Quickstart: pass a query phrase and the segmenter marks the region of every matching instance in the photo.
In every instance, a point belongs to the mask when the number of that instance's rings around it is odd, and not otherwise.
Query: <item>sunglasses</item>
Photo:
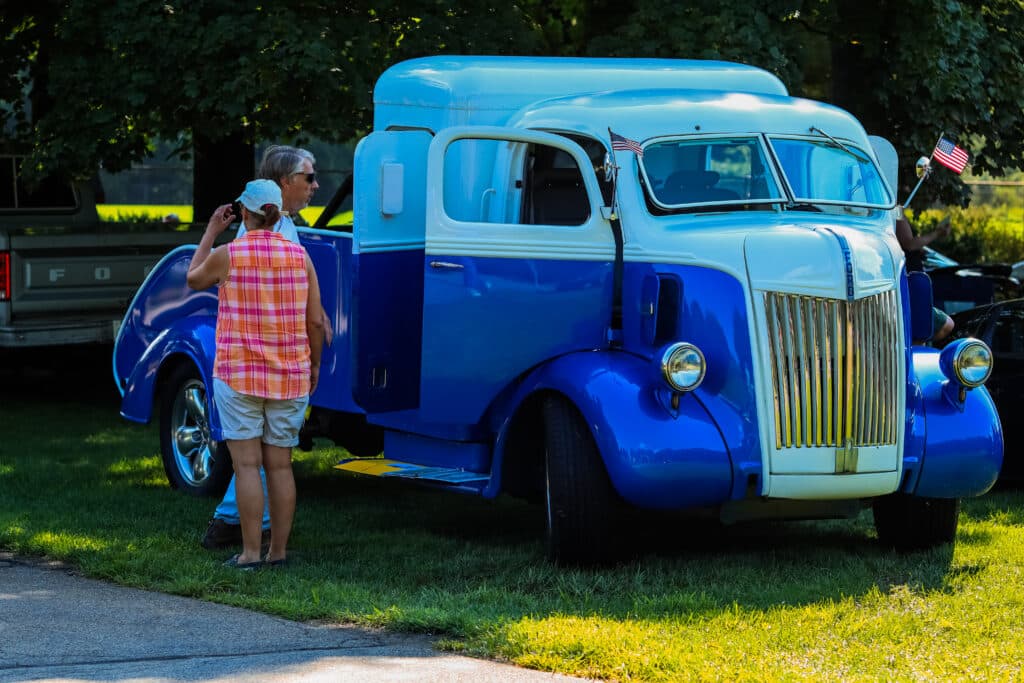
[[[313,183],[317,181],[317,177],[316,173],[308,173],[298,172],[291,175],[297,175],[304,176],[308,184],[312,185]]]

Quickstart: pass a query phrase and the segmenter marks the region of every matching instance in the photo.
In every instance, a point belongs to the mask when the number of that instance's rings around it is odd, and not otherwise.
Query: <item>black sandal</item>
[[[244,563],[239,563],[238,561],[241,554],[237,554],[232,557],[223,563],[223,566],[243,571],[253,571],[262,568],[265,563],[260,560],[254,562]]]

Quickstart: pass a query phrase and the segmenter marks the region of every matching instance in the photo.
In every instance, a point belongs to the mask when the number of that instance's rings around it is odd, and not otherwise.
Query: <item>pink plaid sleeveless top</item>
[[[305,269],[305,252],[302,247],[269,230],[253,230],[228,244],[230,267],[228,278],[219,285],[214,375],[239,393],[271,399],[292,399],[308,395],[310,387],[310,353],[306,325],[306,303],[309,283]]]

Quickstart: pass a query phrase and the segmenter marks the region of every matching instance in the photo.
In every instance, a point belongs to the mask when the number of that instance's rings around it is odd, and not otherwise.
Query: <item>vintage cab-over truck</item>
[[[931,311],[927,281],[908,277],[892,227],[893,190],[860,123],[841,109],[791,96],[773,74],[739,64],[682,60],[436,57],[403,62],[387,70],[376,84],[374,129],[355,150],[352,232],[300,228],[301,238],[315,265],[336,338],[325,354],[307,430],[333,438],[359,457],[339,466],[364,473],[407,478],[488,497],[504,493],[544,501],[548,555],[556,561],[596,561],[606,555],[616,507],[713,511],[723,520],[851,516],[872,505],[879,538],[898,547],[928,547],[954,539],[960,497],[982,495],[996,480],[1002,457],[1001,427],[984,384],[992,367],[986,345],[968,338],[940,351],[911,342]],[[217,291],[190,292],[184,278],[192,246],[171,252],[147,279],[125,316],[112,360],[125,418],[145,424],[158,406],[164,462],[172,484],[196,493],[216,491],[226,471],[217,411],[211,399]]]

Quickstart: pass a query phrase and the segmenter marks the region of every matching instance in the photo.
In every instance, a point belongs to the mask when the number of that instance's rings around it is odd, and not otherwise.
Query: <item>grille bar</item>
[[[766,291],[764,298],[772,376],[775,436],[776,448],[835,446],[876,446],[896,443],[898,424],[898,356],[900,344],[897,292],[890,291],[852,302]]]

